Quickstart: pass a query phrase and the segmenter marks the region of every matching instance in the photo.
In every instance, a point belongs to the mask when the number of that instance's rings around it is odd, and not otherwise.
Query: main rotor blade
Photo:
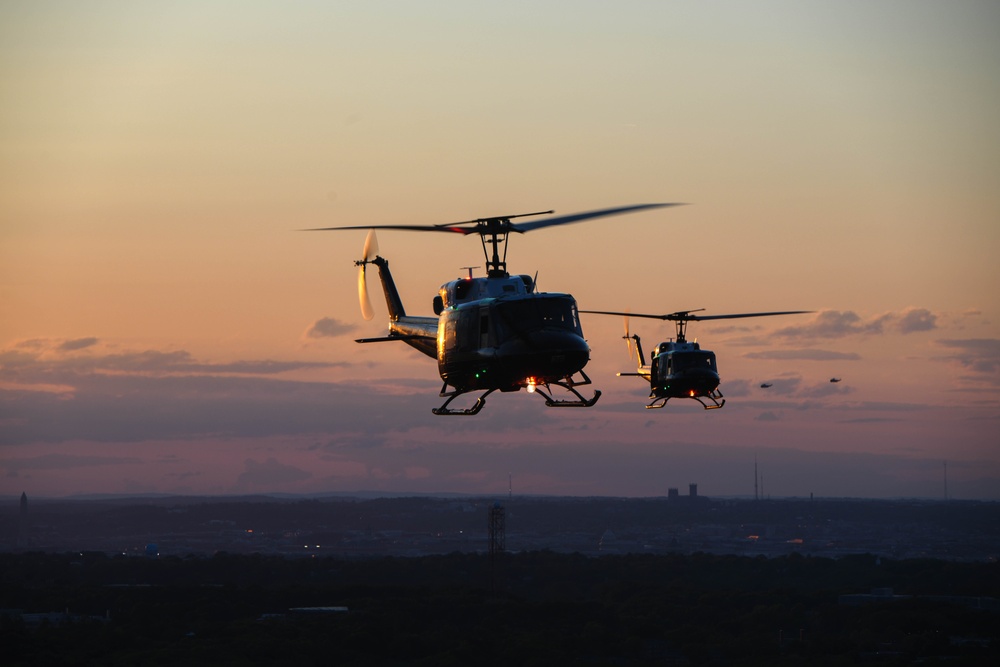
[[[597,210],[514,224],[509,222],[511,219],[552,213],[554,211],[544,211],[532,213],[489,217],[459,222],[434,225],[372,225],[329,227],[304,229],[299,231],[327,231],[369,229],[388,229],[408,231],[458,233],[463,235],[492,233],[486,223],[506,223],[503,232],[508,231],[520,233],[550,226],[574,223],[589,219],[635,212],[642,210],[685,205],[681,203],[657,203],[636,205]]]
[[[816,311],[779,311],[777,312],[745,313],[737,314],[711,315],[707,315],[703,316],[675,314],[667,319],[675,320],[684,319],[690,321],[699,321],[725,319],[732,319],[769,316],[812,313]]]
[[[654,203],[628,206],[597,210],[572,214],[539,220],[511,224],[511,230],[521,233],[550,226],[568,224],[590,219],[634,212],[650,209],[686,205],[682,203]]]
[[[516,218],[553,213],[553,210],[506,216],[497,216],[459,222],[429,225],[372,225],[348,226],[302,229],[298,231],[328,231],[370,229],[386,229],[423,232],[435,232],[458,233],[464,235],[476,233],[483,233],[480,223],[507,221]],[[473,225],[465,228],[461,225]]]
[[[816,311],[786,311],[751,313],[712,315],[699,316],[690,314],[693,311],[684,311],[660,315],[653,314],[631,313],[624,311],[609,311],[581,310],[578,312],[585,313],[637,317],[663,320],[668,321],[698,321],[742,318],[811,313]]]
[[[631,313],[627,311],[609,311],[587,310],[579,310],[580,313],[601,314],[627,317],[636,317],[656,319],[667,319],[667,316],[636,313]]]
[[[527,217],[541,215],[545,215],[554,213],[554,210],[549,210],[530,213],[498,216],[493,216],[485,218],[481,218],[459,222],[435,225],[437,227],[446,228],[457,225],[476,224],[482,222],[487,222],[493,220],[510,220],[516,218]]]
[[[460,228],[429,225],[362,225],[360,226],[352,226],[332,227],[303,229],[298,231],[332,231],[347,230],[370,229],[385,229],[411,231],[426,232],[450,232],[466,234],[475,233],[477,228]]]

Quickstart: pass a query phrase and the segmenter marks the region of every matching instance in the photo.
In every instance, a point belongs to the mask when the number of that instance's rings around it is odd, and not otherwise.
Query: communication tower
[[[500,502],[495,502],[489,511],[489,519],[488,523],[491,584],[491,589],[494,594],[496,591],[496,578],[495,563],[497,555],[503,553],[505,549],[505,512],[503,507]]]

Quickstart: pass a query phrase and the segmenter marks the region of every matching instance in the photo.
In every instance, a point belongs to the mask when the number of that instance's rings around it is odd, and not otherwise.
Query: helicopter
[[[719,389],[720,380],[715,353],[708,350],[702,350],[697,342],[688,342],[686,338],[687,323],[693,321],[718,320],[810,313],[815,311],[789,311],[716,315],[694,315],[704,309],[698,309],[659,315],[611,311],[580,310],[584,313],[624,316],[625,320],[625,335],[630,357],[637,356],[637,373],[618,373],[618,376],[634,376],[646,379],[651,384],[650,403],[646,405],[646,409],[663,408],[671,398],[690,398],[696,400],[706,409],[717,409],[725,406],[725,399]],[[650,365],[646,364],[639,336],[629,332],[628,317],[642,317],[676,322],[676,340],[659,343],[654,349]],[[760,386],[767,389],[771,384],[764,383]],[[633,341],[635,348],[633,356]]]
[[[484,406],[486,397],[495,391],[514,392],[524,389],[543,397],[548,407],[592,407],[602,394],[598,389],[587,399],[576,389],[592,382],[583,370],[590,358],[590,348],[584,339],[575,299],[568,293],[538,293],[535,275],[509,275],[506,260],[509,235],[596,218],[680,205],[675,202],[624,206],[514,223],[514,219],[555,213],[550,211],[472,219],[456,223],[432,225],[384,225],[317,228],[303,231],[331,231],[369,229],[361,259],[356,261],[362,317],[370,321],[374,315],[367,292],[366,267],[371,263],[377,267],[389,314],[389,331],[387,336],[356,339],[358,343],[400,341],[437,360],[443,386],[438,396],[446,399],[440,407],[431,409],[434,415],[477,415]],[[480,236],[486,261],[486,277],[473,277],[470,266],[468,276],[444,283],[433,300],[433,316],[408,316],[396,287],[387,260],[379,255],[374,229],[454,233]],[[481,392],[473,405],[465,409],[449,408],[454,399],[471,392]],[[572,397],[560,399],[552,398],[555,386],[565,389]]]

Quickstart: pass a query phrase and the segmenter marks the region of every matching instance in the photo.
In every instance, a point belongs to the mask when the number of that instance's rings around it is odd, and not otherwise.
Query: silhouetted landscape
[[[970,501],[810,499],[751,500],[711,498],[695,494],[650,498],[568,497],[283,497],[185,497],[28,500],[24,518],[17,498],[5,499],[0,517],[0,544],[5,551],[17,548],[49,552],[98,551],[113,554],[142,554],[153,544],[160,556],[212,555],[217,552],[349,557],[428,555],[487,551],[488,509],[499,501],[505,509],[507,552],[547,550],[592,555],[615,553],[696,553],[779,556],[793,554],[837,557],[854,554],[872,554],[895,558],[931,558],[986,561],[1000,557],[1000,503]]]
[[[756,500],[710,499],[693,495],[643,499],[526,497],[112,498],[82,500],[6,499],[0,517],[0,639],[8,665],[89,664],[117,665],[220,664],[460,665],[475,664],[713,665],[818,664],[994,664],[1000,653],[1000,505],[966,501]]]

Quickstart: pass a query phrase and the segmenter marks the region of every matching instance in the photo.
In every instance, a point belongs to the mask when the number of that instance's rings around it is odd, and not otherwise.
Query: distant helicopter
[[[691,314],[705,309],[700,309],[693,311],[683,311],[662,315],[643,314],[609,311],[581,310],[582,313],[625,316],[625,337],[631,358],[633,354],[632,344],[634,340],[638,367],[636,373],[618,373],[619,376],[635,376],[645,378],[652,385],[649,398],[653,400],[644,407],[648,409],[664,407],[671,398],[691,398],[702,404],[705,409],[716,409],[724,406],[725,400],[718,388],[720,381],[715,354],[708,350],[702,350],[697,342],[687,342],[686,337],[687,322],[693,321],[732,319],[808,313],[813,311],[790,311],[699,316]],[[638,317],[675,321],[677,334],[675,341],[661,342],[654,350],[650,364],[646,365],[639,336],[629,333],[628,317]],[[760,386],[766,388],[772,385],[765,383]]]
[[[554,213],[550,211],[475,219],[457,223],[436,225],[383,225],[320,228],[306,231],[369,229],[361,259],[354,263],[360,267],[358,282],[362,314],[367,321],[374,317],[367,291],[365,271],[367,264],[377,265],[390,317],[388,336],[358,339],[359,343],[402,341],[438,361],[439,374],[444,383],[439,395],[447,400],[432,412],[437,415],[476,415],[484,406],[486,397],[494,391],[513,392],[524,388],[530,393],[540,393],[548,407],[592,407],[602,394],[596,390],[591,398],[584,398],[575,387],[592,384],[583,369],[590,359],[590,349],[583,335],[575,299],[569,294],[536,292],[536,278],[526,274],[510,276],[506,262],[508,235],[591,219],[678,205],[674,202],[617,207],[516,223],[512,219]],[[433,316],[407,316],[385,258],[379,257],[374,229],[479,234],[486,259],[486,277],[472,277],[471,267],[468,276],[445,283],[433,300]],[[471,407],[464,409],[448,408],[456,397],[471,392],[482,392]],[[551,396],[552,386],[560,386],[574,397],[558,401]]]
[[[835,377],[834,377],[829,380],[832,383],[837,383],[841,382],[841,378]]]

